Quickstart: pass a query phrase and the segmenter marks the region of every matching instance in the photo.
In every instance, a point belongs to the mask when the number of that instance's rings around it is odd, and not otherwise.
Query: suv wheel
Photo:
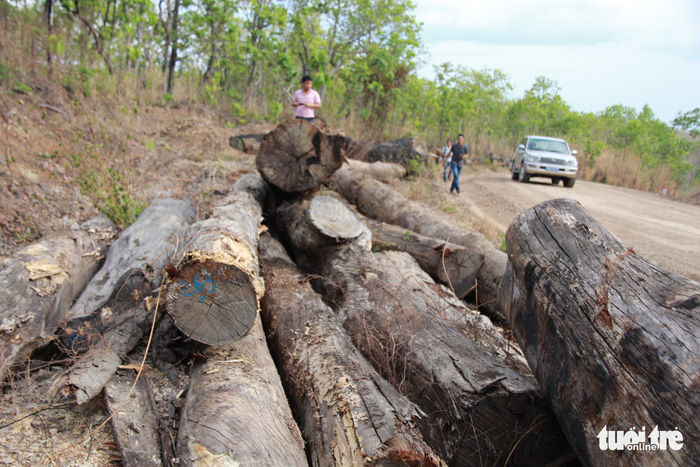
[[[564,181],[564,187],[568,188],[572,188],[574,186],[576,179],[574,178],[565,178]]]
[[[530,174],[527,174],[525,171],[524,165],[521,165],[518,178],[520,182],[524,183],[528,183],[530,179]]]
[[[517,181],[519,178],[519,174],[515,169],[514,160],[511,167],[511,174],[512,180],[513,180]]]
[[[561,179],[557,177],[553,177],[551,180],[552,185],[558,185],[561,180]]]

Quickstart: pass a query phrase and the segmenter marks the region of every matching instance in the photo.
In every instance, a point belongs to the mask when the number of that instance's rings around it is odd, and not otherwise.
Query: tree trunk
[[[167,88],[166,91],[171,97],[173,96],[175,68],[178,60],[179,32],[178,33],[179,23],[179,18],[180,0],[175,0],[172,16],[172,22],[170,34],[172,37],[171,51],[168,63]]]
[[[584,463],[592,465],[700,465],[700,445],[691,441],[700,431],[700,420],[697,415],[700,399],[699,373],[700,365],[700,284],[661,269],[637,255],[625,246],[596,221],[575,201],[560,199],[545,202],[523,213],[511,224],[506,236],[510,261],[501,285],[501,300],[515,334],[568,438]],[[645,430],[644,445],[650,444],[652,431],[657,425],[659,430],[678,430],[685,441],[682,450],[668,448],[654,451],[601,449],[602,441],[609,442],[607,431]]]
[[[324,292],[327,301],[335,304],[356,344],[382,374],[430,416],[420,422],[427,443],[452,465],[504,464],[510,462],[517,464],[553,462],[567,457],[570,450],[545,402],[538,392],[535,381],[524,373],[528,370],[514,358],[503,357],[509,344],[503,339],[481,346],[461,332],[440,314],[455,315],[458,311],[441,311],[451,306],[447,300],[437,301],[426,285],[410,280],[401,270],[406,268],[393,265],[389,254],[372,255],[365,242],[352,240],[331,246],[333,239],[326,236],[326,246],[319,248],[317,238],[324,236],[311,202],[303,201],[277,208],[279,220],[289,234],[292,245],[316,261],[320,272],[327,280]],[[351,211],[334,199],[337,205],[327,212]]]
[[[107,303],[114,312],[115,304],[119,302],[130,308],[135,300],[149,294],[155,288],[161,285],[165,266],[171,261],[176,252],[178,244],[184,240],[184,231],[194,219],[195,215],[194,207],[190,202],[171,199],[156,199],[141,213],[134,223],[125,229],[111,246],[103,266],[90,282],[72,308],[70,317],[75,321],[91,316]],[[141,297],[134,297],[134,287],[141,289]],[[77,322],[73,321],[67,325],[75,327]],[[131,286],[125,288],[125,283]]]
[[[476,287],[477,272],[483,261],[484,254],[456,244],[421,235],[401,227],[365,218],[364,221],[372,232],[372,247],[377,250],[398,250],[411,254],[423,270],[429,274],[435,280],[447,285],[460,298],[472,291]]]
[[[244,339],[225,347],[211,347],[203,353],[207,361],[196,363],[191,374],[191,382],[181,419],[178,440],[177,453],[184,465],[191,466],[226,465],[287,466],[307,466],[307,462],[300,432],[294,421],[276,369],[267,347],[264,333],[259,318],[251,331]]]
[[[63,383],[71,387],[75,392],[77,403],[82,404],[99,394],[127,355],[141,339],[148,328],[154,312],[152,293],[161,285],[166,264],[176,253],[177,245],[183,238],[184,231],[194,218],[194,209],[190,202],[170,199],[157,199],[146,208],[133,224],[123,231],[110,248],[103,266],[90,282],[72,309],[72,320],[65,324],[60,339],[64,346],[74,351],[87,351],[68,372]]]
[[[125,467],[160,466],[165,465],[162,458],[162,449],[160,439],[160,432],[163,428],[156,410],[153,392],[147,377],[143,375],[136,381],[135,375],[131,373],[122,375],[118,374],[113,376],[105,388],[106,400],[109,410],[113,414],[112,423],[114,432],[121,454],[121,464]]]
[[[290,119],[280,124],[275,130],[264,137],[256,161],[257,168],[265,180],[287,193],[293,193],[302,192],[313,189],[326,182],[341,165],[344,157],[345,137],[338,135],[330,135],[323,132],[318,126],[301,119]]]
[[[83,404],[99,394],[118,369],[129,353],[141,340],[149,328],[155,311],[148,308],[144,303],[136,306],[94,326],[87,327],[74,333],[68,331],[73,344],[76,339],[90,349],[70,369],[59,387],[67,386],[73,390],[78,404]]]
[[[115,228],[106,216],[99,216],[82,224],[79,229],[71,232],[69,236],[45,239],[21,249],[11,256],[0,261],[0,381],[5,380],[12,369],[25,362],[33,350],[47,344],[75,298],[79,295],[97,269],[107,244],[112,240]]]
[[[266,235],[261,238],[261,255],[265,263],[266,278],[268,289],[262,303],[262,315],[268,325],[274,353],[293,403],[300,418],[312,465],[317,466],[411,465],[413,461],[425,466],[444,465],[426,444],[415,427],[415,422],[420,416],[414,405],[377,374],[353,345],[336,314],[317,295],[277,241]]]
[[[211,345],[227,345],[243,337],[252,327],[259,308],[259,300],[264,292],[264,284],[260,275],[258,259],[256,250],[262,213],[262,206],[265,188],[264,183],[257,174],[243,177],[235,186],[229,197],[215,207],[210,218],[193,224],[186,233],[186,241],[178,254],[179,260],[170,272],[170,279],[166,296],[167,309],[175,324],[185,335],[200,342]]]
[[[229,138],[229,145],[233,148],[248,154],[257,154],[260,148],[262,140],[266,135],[266,133],[256,133],[252,134],[248,134],[233,136]]]
[[[429,161],[436,159],[434,155],[430,154],[423,144],[414,138],[404,138],[388,142],[376,143],[369,143],[363,142],[346,137],[346,154],[349,159],[354,159],[366,162],[383,162],[399,164],[409,170],[416,170],[420,164],[426,165]]]
[[[407,175],[407,169],[401,165],[392,163],[378,161],[369,163],[353,159],[349,159],[345,161],[352,169],[364,174],[371,176],[381,181],[388,181],[403,178]]]
[[[500,322],[507,321],[498,300],[498,286],[505,270],[507,259],[505,253],[497,249],[480,233],[466,231],[451,224],[434,215],[432,210],[418,203],[408,200],[391,187],[372,178],[361,174],[347,167],[344,167],[334,173],[333,181],[345,198],[357,206],[358,210],[368,216],[381,221],[401,226],[423,235],[463,246],[477,255],[483,255],[483,261],[476,265],[475,271],[477,280],[476,296],[478,309]]]

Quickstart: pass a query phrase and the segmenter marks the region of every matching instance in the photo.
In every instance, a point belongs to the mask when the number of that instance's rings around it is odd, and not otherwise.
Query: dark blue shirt
[[[464,144],[460,146],[459,143],[454,143],[451,149],[452,157],[452,162],[457,163],[461,161],[464,157],[464,155],[469,154],[469,150],[468,145]]]

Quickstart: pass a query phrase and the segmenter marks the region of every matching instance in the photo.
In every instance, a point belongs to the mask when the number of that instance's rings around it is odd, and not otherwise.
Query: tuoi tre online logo
[[[598,433],[599,447],[602,450],[624,450],[665,451],[670,449],[677,451],[683,447],[683,435],[677,428],[674,430],[659,430],[658,425],[647,435],[645,426],[639,432],[632,428],[626,432],[619,430],[615,431],[607,429],[607,425]]]

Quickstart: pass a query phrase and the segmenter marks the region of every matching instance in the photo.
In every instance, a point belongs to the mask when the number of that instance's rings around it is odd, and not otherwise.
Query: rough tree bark
[[[149,321],[153,316],[154,301],[151,294],[161,285],[165,266],[176,253],[178,242],[182,241],[186,227],[193,221],[195,213],[191,202],[169,199],[155,199],[142,213],[131,226],[124,230],[110,248],[103,266],[93,278],[72,309],[71,315],[73,319],[63,326],[63,333],[60,338],[64,345],[75,351],[87,350],[69,370],[61,385],[67,385],[73,389],[78,403],[82,404],[99,394],[126,356],[140,340],[148,328]]]
[[[185,335],[200,342],[211,345],[227,345],[243,337],[253,326],[259,307],[259,300],[264,292],[264,284],[260,275],[258,257],[256,251],[265,190],[264,183],[256,173],[242,177],[236,184],[231,194],[214,208],[211,218],[193,224],[186,232],[186,241],[182,246],[178,262],[170,269],[170,279],[166,295],[167,309],[175,324]]]
[[[261,255],[265,265],[267,292],[262,301],[262,315],[269,330],[274,355],[279,364],[289,394],[300,418],[312,465],[317,466],[411,465],[416,461],[425,466],[444,465],[426,444],[415,427],[415,420],[420,417],[416,407],[373,370],[356,348],[342,327],[341,321],[313,290],[303,274],[298,270],[281,245],[269,235],[261,237]]]
[[[286,466],[307,466],[301,434],[293,419],[280,379],[268,349],[259,318],[250,333],[244,338],[229,346],[208,348],[204,353],[207,362],[196,363],[191,374],[191,383],[180,422],[177,451],[180,461],[189,466],[227,465]]]
[[[111,301],[125,300],[130,303],[134,303],[133,292],[126,284],[137,286],[146,281],[153,288],[160,286],[166,264],[171,261],[176,252],[179,242],[183,241],[183,232],[194,219],[195,213],[193,205],[187,201],[163,198],[154,200],[129,227],[124,230],[110,248],[103,266],[90,282],[71,309],[70,318],[76,320],[90,316],[101,307]]]
[[[280,124],[277,128],[264,137],[256,161],[257,169],[265,180],[285,192],[292,193],[303,192],[317,187],[326,182],[341,165],[344,157],[345,137],[338,135],[331,135],[324,132],[317,126],[302,119],[290,119]]]
[[[327,238],[322,249],[316,239],[325,236],[318,227],[320,215],[314,215],[312,202],[302,201],[278,208],[279,224],[285,226],[292,245],[317,261],[317,269],[328,280],[324,292],[326,300],[335,304],[356,344],[382,374],[430,416],[420,423],[426,440],[450,465],[475,465],[511,462],[517,464],[554,462],[567,458],[571,451],[531,376],[524,374],[527,370],[513,359],[499,358],[497,353],[489,353],[440,315],[437,303],[427,302],[419,284],[408,280],[371,253],[364,242],[348,241],[331,246],[332,239]],[[336,200],[334,211],[352,212]]]
[[[416,163],[423,164],[427,164],[430,160],[434,160],[437,157],[429,153],[423,144],[414,138],[405,138],[387,142],[375,143],[368,143],[348,138],[346,140],[346,154],[349,159],[354,159],[366,162],[376,162],[378,161],[399,164],[409,170],[413,169]]]
[[[73,301],[81,292],[97,269],[107,244],[111,241],[115,232],[114,224],[104,216],[99,216],[86,222],[66,236],[41,240],[18,251],[0,262],[0,381],[6,379],[12,369],[23,363],[35,349],[48,343]]]
[[[625,246],[596,221],[576,201],[560,199],[545,202],[523,213],[511,224],[506,236],[509,258],[507,271],[501,284],[501,300],[515,334],[568,438],[584,463],[592,465],[700,465],[700,445],[691,441],[700,431],[700,419],[697,414],[700,403],[700,284],[662,269],[647,261]],[[682,450],[602,450],[598,436],[603,430],[640,431],[645,427],[646,437],[642,440],[646,445],[655,426],[660,430],[679,430],[685,441]]]
[[[507,259],[505,253],[494,247],[482,234],[461,229],[439,218],[427,207],[407,199],[391,187],[377,180],[346,167],[343,167],[333,175],[333,180],[339,191],[366,216],[389,223],[399,225],[423,235],[458,244],[474,252],[474,259],[483,256],[483,261],[475,265],[478,284],[476,291],[479,310],[500,322],[505,322],[506,318],[498,299],[498,286],[505,270]]]
[[[105,388],[105,397],[109,411],[113,414],[112,425],[122,458],[121,462],[124,467],[160,466],[166,465],[163,461],[160,433],[163,427],[155,407],[153,392],[147,377],[142,375],[137,382],[134,373],[124,374],[115,374],[109,381]]]

